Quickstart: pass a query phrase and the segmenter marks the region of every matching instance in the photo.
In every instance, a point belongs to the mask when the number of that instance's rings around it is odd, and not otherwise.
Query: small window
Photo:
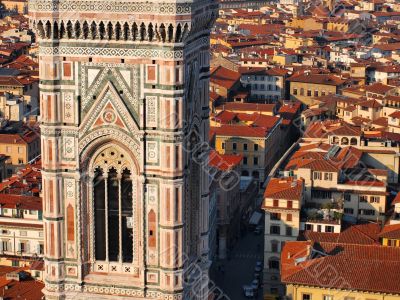
[[[280,233],[280,226],[276,225],[271,225],[270,228],[270,234],[274,234],[279,235]]]
[[[246,151],[248,150],[248,146],[245,142],[243,145],[243,150]]]
[[[311,294],[302,294],[302,300],[311,300]]]
[[[221,145],[222,149],[225,149],[225,143],[221,143],[223,144]]]
[[[271,241],[271,252],[276,252],[274,253],[278,252],[278,242],[276,241]]]
[[[322,178],[322,173],[320,172],[314,172],[314,177],[313,175],[314,180],[321,180]]]
[[[351,194],[347,193],[345,193],[344,196],[344,200],[348,202],[352,201],[351,200]]]
[[[288,226],[286,226],[286,236],[292,236],[292,227]]]
[[[287,203],[287,208],[292,208],[293,206],[293,202],[290,200],[288,200]]]
[[[329,225],[325,226],[325,232],[329,233],[333,233],[334,231],[334,227]]]
[[[271,218],[270,216],[271,220],[281,220],[281,214],[279,213],[271,213]]]
[[[371,209],[359,209],[359,214],[364,215],[370,216],[374,216],[375,214],[375,210]]]
[[[379,203],[380,201],[380,197],[376,196],[371,196],[370,199],[370,203]]]
[[[238,144],[234,143],[232,145],[233,150],[237,150],[237,145]]]
[[[323,295],[323,300],[333,300],[333,296],[329,295]]]
[[[253,159],[253,163],[254,165],[258,165],[258,157],[254,157]]]
[[[272,269],[279,270],[279,260],[275,259],[271,259],[269,262],[269,268]]]
[[[258,144],[254,144],[254,151],[258,151]]]
[[[362,202],[367,202],[368,200],[368,196],[364,195],[360,195],[359,197],[359,201]]]
[[[8,246],[9,245],[8,242],[3,240],[2,242],[1,240],[2,246],[3,251],[9,251]]]
[[[287,214],[286,219],[286,221],[291,222],[292,220],[292,214]]]
[[[275,207],[279,207],[279,200],[275,199],[274,201],[273,199],[273,206]]]
[[[248,161],[247,163],[247,157],[243,157],[243,165],[247,165]]]
[[[344,208],[344,213],[347,214],[354,214],[354,209],[352,208]]]

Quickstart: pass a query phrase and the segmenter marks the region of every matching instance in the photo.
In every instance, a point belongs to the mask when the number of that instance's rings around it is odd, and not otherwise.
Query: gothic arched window
[[[102,151],[96,158],[93,166],[94,170],[93,186],[94,222],[94,255],[96,261],[101,261],[125,263],[132,262],[133,254],[133,234],[132,230],[133,219],[133,193],[132,172],[129,167],[130,163],[125,154],[114,147],[109,147]]]

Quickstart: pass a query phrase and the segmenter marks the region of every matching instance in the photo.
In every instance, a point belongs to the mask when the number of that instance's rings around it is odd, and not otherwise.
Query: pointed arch
[[[185,23],[181,39],[180,40],[180,41],[184,41],[187,37],[189,33],[189,27],[188,23]]]
[[[47,21],[45,25],[45,37],[47,38],[51,38],[51,36],[52,30],[50,21]]]
[[[132,28],[132,38],[135,42],[137,39],[139,31],[138,27],[136,23],[133,23]]]
[[[89,26],[87,22],[88,21],[84,21],[83,25],[82,26],[82,35],[83,39],[88,39],[89,35]]]
[[[37,24],[37,29],[38,35],[42,38],[46,37],[45,36],[45,34],[44,27],[42,21],[39,21]]]
[[[105,26],[103,22],[101,21],[99,25],[99,37],[102,41],[105,37],[106,32],[105,30]]]
[[[53,27],[53,39],[59,39],[59,29],[57,21],[55,21]]]
[[[168,27],[168,42],[172,42],[174,38],[174,28],[172,24],[171,23]]]
[[[154,28],[151,22],[148,26],[148,39],[150,42],[153,41],[154,35]]]
[[[121,26],[119,22],[117,22],[115,26],[115,40],[117,40],[117,41],[121,39],[122,34],[121,33]]]
[[[80,38],[81,38],[82,31],[81,30],[81,25],[79,21],[76,21],[74,27],[75,38],[79,39]]]
[[[73,26],[71,21],[68,21],[67,24],[67,38],[70,39],[73,37]]]
[[[61,21],[59,31],[59,39],[63,39],[65,37],[66,33],[65,24],[64,26],[64,21]]]
[[[96,39],[98,34],[97,29],[97,25],[93,20],[90,27],[90,35],[91,39]]]
[[[159,28],[157,24],[156,23],[154,30],[155,34],[155,38],[157,41],[161,41],[161,38]]]
[[[181,24],[178,24],[176,30],[175,38],[175,42],[179,42],[181,38],[182,31],[182,27]]]
[[[146,36],[146,27],[144,23],[143,22],[140,26],[140,40],[143,41],[145,40]]]
[[[126,42],[129,38],[130,32],[129,26],[127,22],[125,22],[123,26],[123,38]]]
[[[109,40],[113,39],[114,32],[113,25],[111,22],[108,22],[107,27],[107,39]]]
[[[160,26],[159,30],[160,34],[161,41],[164,42],[166,41],[166,34],[165,25],[162,23]]]

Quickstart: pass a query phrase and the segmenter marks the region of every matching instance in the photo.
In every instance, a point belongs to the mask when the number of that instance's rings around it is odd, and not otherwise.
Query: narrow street
[[[262,286],[258,291],[258,297],[254,298],[245,298],[243,291],[243,285],[249,285],[254,278],[254,269],[257,261],[263,261],[263,232],[257,236],[253,231],[248,231],[237,243],[229,256],[229,260],[220,261],[215,264],[214,276],[215,284],[223,291],[226,296],[216,299],[228,299],[232,300],[251,299],[263,299]],[[218,263],[221,265],[221,270],[218,270]]]

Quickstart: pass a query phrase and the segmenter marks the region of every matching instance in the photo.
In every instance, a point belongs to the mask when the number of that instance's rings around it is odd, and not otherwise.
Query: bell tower
[[[202,163],[203,144],[208,141],[209,58],[209,33],[217,13],[216,0],[151,1],[101,0],[29,0],[30,25],[34,29],[39,47],[40,75],[40,114],[42,141],[44,226],[45,230],[45,299],[207,299],[207,277],[209,267],[208,222],[209,208],[207,163]]]

